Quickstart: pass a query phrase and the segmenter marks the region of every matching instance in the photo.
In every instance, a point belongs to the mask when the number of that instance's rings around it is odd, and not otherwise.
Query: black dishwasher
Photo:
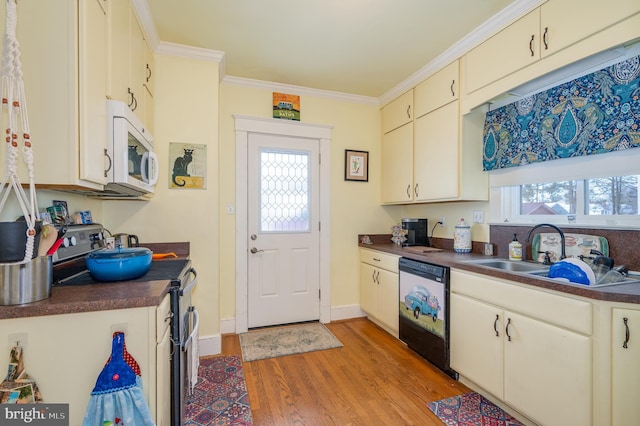
[[[453,378],[458,379],[458,374],[449,367],[449,298],[450,294],[449,283],[450,268],[443,266],[418,261],[402,257],[399,261],[399,296],[400,300],[399,317],[399,338],[412,349]]]

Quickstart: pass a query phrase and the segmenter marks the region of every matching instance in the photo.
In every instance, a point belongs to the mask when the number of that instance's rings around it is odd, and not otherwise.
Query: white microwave
[[[153,137],[140,121],[124,102],[107,100],[107,155],[110,163],[106,173],[108,182],[105,187],[104,197],[143,197],[153,194],[155,185],[158,181],[159,167],[157,156],[153,151]]]

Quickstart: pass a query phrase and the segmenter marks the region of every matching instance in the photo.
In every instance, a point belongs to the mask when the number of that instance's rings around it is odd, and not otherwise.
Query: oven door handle
[[[186,274],[193,274],[193,280],[187,284],[184,288],[180,289],[179,295],[182,296],[186,293],[190,292],[192,288],[196,285],[197,281],[197,273],[195,269],[191,267],[187,270]]]
[[[186,351],[189,347],[193,339],[197,338],[196,333],[198,332],[199,326],[199,315],[197,309],[193,306],[189,307],[189,312],[191,312],[193,316],[194,320],[192,331],[191,333],[186,340],[182,345],[183,351]]]

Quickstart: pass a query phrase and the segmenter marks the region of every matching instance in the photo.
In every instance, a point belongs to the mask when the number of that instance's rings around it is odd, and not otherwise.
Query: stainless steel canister
[[[26,263],[12,263],[0,264],[0,305],[14,305],[34,302],[46,299],[50,296],[53,276],[51,256],[39,256]]]

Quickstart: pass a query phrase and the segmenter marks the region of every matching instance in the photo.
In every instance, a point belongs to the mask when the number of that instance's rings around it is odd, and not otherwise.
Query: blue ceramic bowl
[[[120,248],[116,249],[100,249],[85,256],[87,267],[92,278],[98,281],[119,281],[136,279],[144,275],[149,271],[152,261],[152,251],[146,248]]]

